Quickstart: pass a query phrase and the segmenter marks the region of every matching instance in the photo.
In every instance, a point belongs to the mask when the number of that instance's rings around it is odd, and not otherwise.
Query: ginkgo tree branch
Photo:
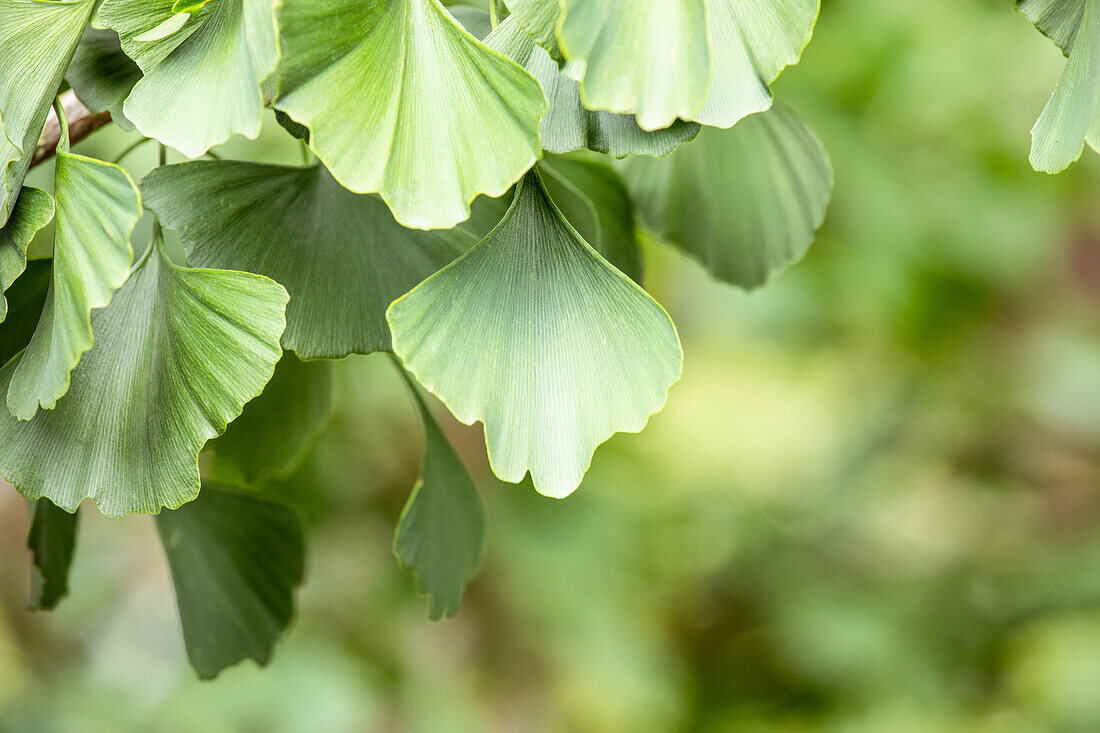
[[[71,144],[76,144],[110,122],[112,117],[109,112],[92,113],[77,98],[71,89],[59,96],[69,125]],[[61,134],[61,126],[55,112],[51,110],[31,163],[32,168],[44,162],[54,156]]]

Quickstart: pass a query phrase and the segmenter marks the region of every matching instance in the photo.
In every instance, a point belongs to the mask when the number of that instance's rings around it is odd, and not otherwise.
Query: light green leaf
[[[276,71],[280,52],[275,13],[278,0],[222,0],[194,5],[191,13],[176,13],[173,0],[105,0],[95,15],[97,23],[118,32],[122,47],[145,74],[124,102],[124,113],[143,134],[163,142],[190,157],[197,157],[237,132],[253,139],[259,134],[265,101],[262,87],[266,79]]]
[[[7,392],[7,407],[18,419],[29,420],[39,408],[52,409],[69,388],[70,373],[93,343],[90,315],[93,309],[101,308],[110,302],[113,292],[125,281],[133,259],[130,237],[143,212],[139,192],[128,174],[118,166],[68,152],[68,140],[62,140],[57,153],[54,193],[56,205],[53,281],[38,328],[13,374]]]
[[[827,155],[810,129],[789,109],[778,104],[769,111],[747,117],[731,130],[705,128],[698,138],[662,161],[636,157],[625,162],[624,175],[644,224],[697,259],[717,278],[745,288],[754,288],[805,254],[824,218],[831,195],[833,176]]]
[[[274,105],[311,130],[310,145],[340,183],[357,193],[379,192],[402,225],[420,228],[450,228],[470,216],[469,202],[479,194],[497,196],[505,192],[541,155],[538,128],[547,106],[539,84],[517,64],[482,45],[458,24],[436,0],[370,0],[354,3],[333,3],[326,0],[299,0],[287,4],[280,13],[286,57],[282,66],[282,95]]]
[[[122,51],[118,35],[113,31],[88,27],[77,48],[65,77],[81,102],[92,112],[110,111],[113,121],[123,129],[132,131],[133,125],[125,116],[123,109],[124,101],[142,75],[140,68]]]
[[[541,144],[546,151],[564,153],[587,148],[621,158],[634,152],[654,156],[664,156],[699,133],[699,125],[678,120],[663,130],[647,132],[639,127],[634,116],[588,110],[583,106],[578,83],[563,74],[550,56],[517,22],[515,16],[511,16],[498,26],[486,40],[486,45],[501,52],[521,65],[539,81],[549,102],[549,110],[540,123]]]
[[[552,200],[568,221],[591,246],[612,264],[640,284],[643,272],[642,256],[637,238],[633,205],[626,187],[620,176],[602,157],[593,154],[579,155],[569,156],[549,156],[538,164],[538,169],[543,175],[543,182]]]
[[[288,326],[282,344],[303,358],[332,358],[391,349],[385,311],[391,301],[457,257],[475,241],[462,232],[426,232],[406,229],[397,224],[378,196],[354,194],[341,187],[320,164],[303,168],[223,161],[197,161],[154,170],[142,183],[147,205],[170,227],[179,230],[191,265],[237,269],[265,275],[284,285],[292,296],[287,312]]]
[[[453,617],[458,610],[467,584],[477,573],[485,548],[485,510],[475,486],[459,457],[439,427],[410,378],[409,383],[423,425],[424,443],[419,476],[401,516],[395,533],[393,550],[402,566],[414,574],[418,591],[429,597],[429,618]]]
[[[54,410],[40,411],[31,421],[19,421],[0,410],[0,473],[29,499],[45,497],[70,512],[85,498],[93,498],[101,510],[110,516],[158,512],[162,506],[177,507],[194,498],[200,488],[196,456],[205,442],[219,434],[268,381],[281,354],[278,339],[284,327],[285,289],[268,279],[247,273],[176,267],[157,246],[153,247],[106,307],[91,316],[96,343],[73,372],[69,392]],[[0,369],[0,390],[7,390],[18,359]]]
[[[49,610],[54,608],[60,600],[68,594],[68,576],[75,545],[75,539],[78,522],[78,513],[64,511],[45,498],[40,498],[33,505],[33,518],[26,545],[32,551],[34,564],[30,610]]]
[[[24,350],[33,335],[41,315],[52,278],[52,261],[48,259],[27,261],[25,270],[7,291],[9,307],[6,319],[0,323],[0,366],[5,365],[10,360]]]
[[[1036,170],[1052,173],[1059,172],[1080,157],[1085,142],[1095,149],[1100,149],[1100,107],[1096,104],[1100,89],[1100,11],[1095,0],[1020,0],[1017,7],[1061,48],[1069,59],[1051,97],[1032,130],[1031,164]]]
[[[333,412],[332,363],[327,361],[302,362],[288,351],[281,359],[262,394],[247,404],[239,417],[230,423],[225,433],[206,445],[222,460],[231,463],[246,483],[255,484],[270,478],[286,478],[298,467],[307,454],[317,436],[329,422]]]
[[[487,9],[458,5],[447,7],[448,12],[472,35],[480,41],[484,41],[492,30],[492,21]]]
[[[294,613],[294,590],[303,582],[304,544],[300,519],[292,509],[254,494],[232,491],[206,484],[195,501],[157,516],[156,522],[172,575],[188,658],[201,679],[211,679],[224,669],[249,657],[261,665],[268,664],[277,637],[287,628]]]
[[[94,6],[96,0],[63,0],[55,2],[36,0],[0,0],[0,130],[0,176],[3,180],[3,205],[0,209],[0,227],[5,223],[14,206],[50,108],[71,58]]]
[[[441,398],[462,423],[484,422],[490,462],[497,476],[518,483],[529,470],[538,492],[564,498],[578,486],[596,447],[618,431],[637,432],[664,403],[669,387],[679,379],[682,357],[676,330],[665,311],[631,280],[608,263],[581,238],[552,203],[537,172],[529,173],[518,187],[514,203],[498,227],[471,251],[397,300],[387,312],[395,351],[421,384]]]
[[[36,233],[50,222],[54,213],[54,204],[51,195],[37,189],[24,187],[8,220],[0,229],[0,323],[5,320],[7,313],[7,302],[3,294],[15,281],[25,269],[27,248]]]
[[[587,108],[637,114],[638,125],[647,130],[665,129],[678,118],[729,128],[744,116],[767,109],[772,101],[767,87],[785,66],[796,63],[811,35],[818,14],[819,0],[561,0],[562,16],[557,24],[558,40],[563,55],[573,63]],[[542,38],[546,29],[532,33]],[[544,10],[540,17],[549,18],[549,12]]]

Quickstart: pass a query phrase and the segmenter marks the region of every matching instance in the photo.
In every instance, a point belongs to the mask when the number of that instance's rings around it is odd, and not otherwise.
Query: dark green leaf
[[[68,576],[75,545],[75,539],[78,522],[78,512],[70,513],[59,508],[47,499],[41,497],[33,505],[33,519],[27,542],[28,548],[32,551],[34,566],[30,610],[51,610],[68,592]]]
[[[52,259],[29,260],[24,271],[6,293],[9,306],[7,317],[0,325],[0,366],[4,365],[23,350],[30,341],[39,321],[52,278]]]
[[[246,405],[241,415],[230,424],[225,433],[208,444],[218,457],[233,464],[245,482],[251,484],[270,478],[285,478],[301,463],[316,437],[332,417],[333,403],[332,364],[326,361],[303,362],[288,351],[277,365],[273,376],[260,395]]]
[[[142,183],[147,204],[170,228],[179,229],[190,263],[197,266],[237,269],[265,275],[284,285],[291,294],[283,345],[305,359],[330,358],[391,349],[385,311],[391,301],[452,260],[475,242],[461,232],[428,232],[406,229],[397,224],[380,197],[354,194],[341,187],[320,164],[303,168],[224,161],[197,161],[154,170]]]
[[[409,384],[423,425],[424,443],[419,476],[401,516],[395,533],[393,549],[402,566],[413,572],[419,592],[429,597],[429,618],[452,617],[458,610],[467,584],[476,573],[484,551],[485,539],[485,512],[479,495],[461,460],[442,432],[413,382],[409,379]]]
[[[77,48],[65,77],[82,103],[92,112],[109,111],[114,122],[125,130],[133,130],[133,125],[124,115],[123,104],[133,87],[142,77],[141,69],[122,51],[118,35],[112,30],[88,27]]]
[[[206,484],[196,500],[176,510],[164,511],[155,519],[172,574],[188,658],[201,679],[212,679],[222,670],[249,657],[261,665],[268,664],[276,638],[286,629],[294,613],[294,591],[302,583],[304,566],[304,544],[300,520],[293,510],[254,494],[231,491]]]
[[[50,222],[54,214],[54,202],[49,194],[34,188],[24,187],[6,224],[0,227],[0,324],[5,320],[8,308],[4,293],[15,281],[25,269],[27,248],[36,233]]]

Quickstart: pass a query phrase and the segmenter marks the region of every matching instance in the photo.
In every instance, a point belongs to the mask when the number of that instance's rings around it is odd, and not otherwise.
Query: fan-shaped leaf
[[[540,493],[563,498],[578,486],[596,447],[617,431],[637,432],[664,403],[669,387],[680,377],[681,353],[676,331],[666,312],[630,279],[611,266],[580,237],[552,203],[537,173],[530,172],[518,188],[514,203],[498,227],[475,248],[395,302],[387,312],[395,351],[421,383],[442,399],[462,423],[484,422],[490,462],[497,476],[518,483],[529,470]]]
[[[0,209],[0,226],[5,223],[14,206],[50,108],[71,58],[95,4],[95,0],[65,0],[57,2],[43,2],[39,0],[0,0],[0,135],[0,176],[3,180],[3,200]]]
[[[7,302],[3,294],[15,281],[25,269],[27,248],[36,233],[50,222],[54,213],[54,204],[51,195],[37,189],[24,187],[8,220],[0,229],[0,323],[5,320],[7,313]]]
[[[1061,48],[1069,59],[1049,101],[1032,129],[1031,164],[1037,170],[1054,173],[1062,170],[1080,157],[1085,142],[1095,149],[1100,149],[1100,107],[1097,103],[1100,92],[1100,11],[1095,0],[1019,0],[1018,8]]]
[[[332,362],[323,361],[302,362],[288,351],[281,359],[262,394],[247,404],[240,416],[230,423],[225,433],[208,444],[218,457],[233,464],[246,484],[254,484],[268,478],[282,478],[291,474],[301,463],[316,437],[329,421],[333,411]]]
[[[452,260],[475,242],[461,232],[425,232],[401,228],[378,196],[353,194],[339,185],[321,165],[302,168],[223,161],[196,161],[154,170],[142,183],[147,205],[171,228],[179,229],[191,265],[237,269],[265,275],[284,285],[291,294],[283,345],[303,358],[335,358],[391,348],[384,312],[391,301]]]
[[[93,343],[90,313],[108,304],[114,292],[126,279],[133,257],[129,236],[143,213],[139,192],[128,174],[118,166],[68,152],[68,140],[62,140],[58,147],[54,192],[56,204],[53,280],[42,317],[32,339],[14,372],[7,390],[7,407],[18,419],[29,420],[39,408],[52,409],[69,388],[70,373]]]
[[[281,353],[277,342],[284,326],[285,289],[268,279],[247,273],[176,267],[155,245],[156,252],[146,255],[107,307],[92,314],[92,327],[97,341],[73,372],[69,392],[54,410],[40,411],[31,421],[19,421],[0,410],[0,473],[28,498],[46,497],[70,512],[85,498],[92,498],[104,513],[114,516],[178,506],[194,498],[200,486],[196,457],[204,442],[221,433],[270,378]],[[20,361],[14,360],[0,370],[0,389],[6,390]]]
[[[286,629],[294,613],[294,591],[302,582],[304,566],[304,545],[301,523],[294,510],[252,494],[230,491],[206,483],[195,501],[157,516],[156,522],[172,575],[188,658],[201,679],[211,679],[224,669],[249,657],[266,666],[278,635]]]
[[[310,130],[310,145],[343,186],[360,193],[379,192],[403,225],[421,228],[449,228],[469,217],[469,202],[480,193],[498,197],[540,156],[538,126],[547,106],[538,83],[517,64],[477,42],[436,0],[375,0],[333,3],[326,0],[300,0],[286,5],[280,13],[286,57],[281,69],[282,95],[274,104]]]
[[[395,533],[393,549],[402,566],[411,571],[416,579],[418,591],[429,597],[429,617],[434,620],[443,616],[452,617],[457,612],[467,584],[476,573],[484,552],[485,538],[485,512],[480,497],[461,460],[442,432],[411,379],[409,383],[423,425],[424,443],[419,476],[401,516]]]
[[[33,505],[33,519],[26,546],[32,551],[34,564],[30,610],[51,610],[68,592],[68,576],[75,545],[75,539],[79,514],[64,511],[45,498],[40,498]]]
[[[279,59],[279,42],[275,14],[276,0],[222,0],[194,5],[190,12],[176,12],[173,0],[104,0],[96,14],[96,22],[119,33],[122,47],[145,74],[135,85],[124,103],[124,113],[140,131],[194,158],[238,132],[254,139],[259,133],[265,101],[262,85],[275,70]]]
[[[542,119],[540,127],[542,146],[547,152],[564,153],[587,148],[621,158],[633,152],[654,156],[664,156],[699,133],[699,125],[678,120],[665,129],[647,132],[639,127],[634,116],[587,110],[582,103],[578,83],[563,74],[548,53],[526,33],[512,16],[499,25],[486,40],[486,45],[501,52],[521,65],[539,81],[549,102],[549,110]]]
[[[747,117],[731,130],[705,128],[697,139],[663,160],[632,158],[624,166],[626,182],[634,196],[641,219],[657,233],[701,261],[717,279],[747,288],[759,287],[773,274],[803,257],[824,217],[832,189],[832,168],[821,144],[805,124],[788,108],[778,105],[768,111]]]
[[[575,64],[586,108],[637,114],[638,123],[646,130],[665,129],[678,118],[729,128],[744,116],[767,109],[772,101],[767,87],[785,66],[795,63],[809,40],[817,16],[819,0],[561,0],[562,16],[557,23],[558,39],[563,56]],[[545,7],[538,16],[544,23],[553,16]],[[545,26],[532,34],[540,38],[546,35]],[[552,0],[526,0],[548,5]]]
[[[133,87],[142,77],[141,69],[122,51],[118,35],[112,30],[88,27],[77,48],[65,77],[82,103],[92,112],[110,111],[113,121],[123,129],[132,131],[133,125],[124,115],[123,104]]]

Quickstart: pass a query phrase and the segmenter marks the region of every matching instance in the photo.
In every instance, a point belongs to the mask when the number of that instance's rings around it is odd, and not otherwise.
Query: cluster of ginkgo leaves
[[[174,581],[188,655],[203,678],[248,656],[262,663],[291,617],[303,566],[302,529],[294,511],[255,492],[271,476],[288,476],[332,412],[331,359],[387,351],[409,383],[425,435],[421,475],[398,522],[393,550],[429,600],[429,616],[453,615],[484,551],[485,517],[476,488],[419,391],[431,391],[464,424],[483,423],[490,466],[506,482],[530,481],[544,495],[564,498],[579,486],[596,448],[615,433],[640,431],[680,376],[683,353],[667,312],[643,289],[640,240],[647,235],[688,252],[721,281],[751,289],[804,255],[824,217],[832,186],[832,169],[816,137],[791,110],[774,103],[768,85],[804,50],[816,21],[819,0],[524,0],[446,7],[437,0],[0,0],[0,394],[0,473],[34,504],[30,539],[36,570],[33,606],[50,608],[65,594],[80,504],[90,498],[105,515],[155,514]],[[120,165],[73,153],[61,94],[70,88],[91,113],[110,112],[114,124],[197,159],[236,134],[255,139],[268,110],[305,147],[308,163],[278,165],[220,158],[159,166],[137,184]],[[23,186],[52,107],[61,126],[51,193]],[[28,260],[28,246],[52,224],[52,256]],[[179,232],[185,260],[175,262],[162,243],[165,228]],[[151,242],[130,242],[145,210],[154,218]],[[199,475],[202,451],[220,479]]]

